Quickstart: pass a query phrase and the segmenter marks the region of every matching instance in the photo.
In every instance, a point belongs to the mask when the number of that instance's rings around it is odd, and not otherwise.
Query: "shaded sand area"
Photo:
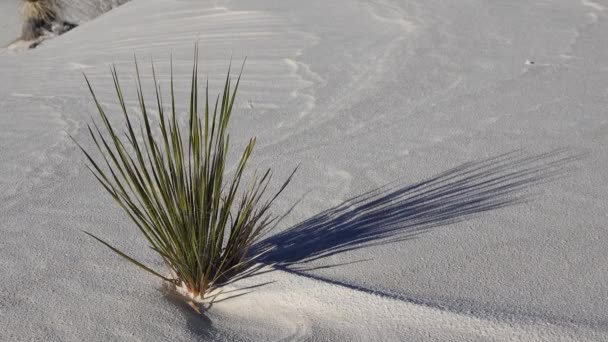
[[[80,26],[27,52],[0,54],[0,266],[0,340],[311,340],[478,341],[603,341],[608,339],[608,237],[605,230],[608,217],[608,4],[600,1],[397,1],[135,0],[97,17],[82,1],[72,15]],[[115,62],[130,99],[129,106],[135,108],[133,53],[142,61],[144,81],[150,82],[151,71],[143,65],[153,57],[162,85],[167,87],[170,53],[174,58],[179,104],[186,103],[193,42],[200,41],[201,75],[209,77],[212,93],[218,92],[230,57],[236,62],[248,57],[233,122],[231,141],[240,149],[251,135],[259,137],[253,164],[272,167],[279,180],[301,163],[297,177],[277,204],[278,213],[298,203],[290,215],[257,246],[277,246],[264,260],[262,272],[229,285],[201,317],[152,277],[128,264],[80,231],[94,232],[160,270],[163,266],[143,244],[132,224],[95,182],[68,134],[90,147],[86,126],[95,110],[80,73],[86,72],[112,120],[121,121],[107,65]],[[17,6],[8,2],[0,4],[3,42],[20,30],[3,18]]]

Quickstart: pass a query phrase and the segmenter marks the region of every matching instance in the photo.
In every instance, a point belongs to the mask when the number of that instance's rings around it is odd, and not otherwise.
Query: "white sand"
[[[608,237],[605,232],[608,213],[608,4],[604,1],[463,1],[393,0],[271,1],[134,0],[95,19],[111,2],[76,2],[79,6],[71,15],[81,26],[28,52],[0,52],[0,271],[0,340],[7,340],[287,340],[526,341],[608,341]],[[297,177],[275,208],[280,212],[301,199],[295,210],[265,242],[283,246],[265,259],[279,269],[240,281],[224,289],[243,295],[218,302],[200,317],[156,281],[81,233],[91,230],[161,270],[163,266],[145,246],[133,226],[96,183],[67,133],[91,147],[85,127],[95,113],[80,72],[87,72],[112,118],[119,119],[107,65],[115,62],[127,86],[133,81],[132,54],[146,61],[153,57],[165,86],[168,79],[168,54],[173,53],[182,104],[185,100],[193,43],[200,40],[202,75],[208,75],[215,93],[231,56],[237,61],[249,56],[232,128],[234,144],[241,146],[252,134],[259,137],[253,164],[273,167],[279,180],[301,162]],[[8,1],[0,4],[1,40],[9,42],[17,32],[7,15],[16,6]],[[388,183],[388,187],[366,202],[342,202]],[[500,159],[487,158],[518,150]]]
[[[17,1],[2,1],[0,4],[0,49],[5,47],[13,41],[20,35],[21,29],[21,25],[19,13],[19,7]]]

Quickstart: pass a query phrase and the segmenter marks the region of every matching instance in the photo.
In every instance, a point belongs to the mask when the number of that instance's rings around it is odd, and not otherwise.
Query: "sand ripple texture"
[[[79,27],[27,51],[0,51],[0,341],[42,340],[55,341],[271,340],[436,341],[608,341],[608,236],[606,232],[608,165],[608,4],[600,0],[431,1],[427,0],[133,0],[117,7],[118,0],[61,0]],[[134,54],[140,63],[147,103],[153,103],[150,63],[153,59],[163,92],[168,95],[169,57],[173,57],[179,112],[186,112],[194,43],[200,46],[200,74],[216,95],[232,57],[233,71],[247,58],[231,130],[231,140],[239,150],[252,135],[259,138],[251,166],[272,167],[279,180],[300,163],[299,173],[276,207],[278,212],[298,205],[273,234],[286,249],[265,260],[268,272],[231,284],[204,315],[198,315],[155,280],[87,238],[82,229],[105,238],[158,270],[164,269],[127,218],[95,182],[70,136],[93,149],[86,130],[96,112],[81,73],[87,74],[112,123],[122,123],[108,67],[113,63],[120,73],[129,111],[136,115]],[[0,1],[0,41],[8,43],[19,30],[14,15],[16,1]],[[386,197],[363,205],[355,197],[384,186]],[[548,158],[556,146],[578,153],[565,164]],[[513,194],[519,200],[505,201],[504,194]]]

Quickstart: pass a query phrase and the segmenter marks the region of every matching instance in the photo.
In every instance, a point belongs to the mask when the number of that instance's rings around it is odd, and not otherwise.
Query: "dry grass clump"
[[[64,20],[60,16],[60,8],[55,0],[22,0],[22,10],[23,22],[21,39],[25,41],[36,41],[32,48],[38,45],[45,34],[53,34],[57,35],[62,34],[72,29],[78,25]]]
[[[54,0],[22,0],[22,13],[24,22],[22,28],[22,39],[28,41],[34,40],[42,36],[46,31],[51,33],[53,23],[57,18],[57,12],[55,2]]]
[[[47,22],[51,22],[55,20],[57,15],[56,9],[56,5],[55,1],[51,0],[23,0],[22,9],[22,14],[24,18],[29,19],[34,19],[41,20]]]
[[[144,100],[139,72],[136,64],[138,85],[137,92],[142,121],[138,130],[134,126],[133,115],[128,113],[116,70],[111,69],[116,92],[126,125],[120,129],[113,126],[87,80],[102,123],[101,128],[94,122],[88,129],[101,157],[101,162],[95,161],[91,154],[81,147],[90,163],[89,168],[96,178],[133,221],[149,244],[169,268],[172,276],[165,276],[129,256],[98,237],[88,234],[134,264],[162,279],[178,286],[184,286],[195,297],[202,297],[217,286],[243,271],[245,266],[256,257],[249,254],[251,247],[265,230],[275,222],[277,217],[270,214],[271,205],[288,184],[294,173],[273,194],[266,194],[272,176],[270,168],[258,176],[254,175],[246,185],[242,178],[248,161],[253,151],[256,140],[251,138],[243,151],[233,173],[228,173],[227,156],[230,145],[227,129],[240,79],[240,74],[233,89],[229,69],[221,96],[217,97],[214,103],[210,102],[207,85],[204,96],[204,108],[199,113],[198,72],[196,51],[192,75],[187,127],[181,128],[176,110],[172,70],[170,88],[170,105],[167,114],[152,64],[156,94],[155,108],[159,116],[158,125],[152,123],[150,111]],[[154,134],[155,128],[161,134]]]

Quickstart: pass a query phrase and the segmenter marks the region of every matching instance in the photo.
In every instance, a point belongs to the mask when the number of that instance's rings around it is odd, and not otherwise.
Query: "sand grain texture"
[[[0,52],[0,265],[0,341],[209,340],[580,341],[608,340],[608,237],[605,230],[608,215],[608,4],[602,1],[407,1],[133,0],[100,16],[114,2],[67,2],[79,27],[28,52]],[[86,72],[112,119],[121,122],[107,65],[116,63],[133,109],[133,53],[143,62],[153,58],[163,86],[167,87],[169,53],[174,57],[179,103],[185,109],[193,43],[200,43],[201,76],[209,76],[212,93],[218,92],[231,55],[235,63],[248,56],[230,139],[240,148],[252,134],[259,138],[253,164],[273,167],[279,180],[301,162],[300,172],[275,209],[282,211],[301,200],[294,211],[264,243],[284,243],[265,262],[277,264],[277,270],[237,282],[225,289],[247,294],[215,303],[204,317],[197,316],[149,275],[136,269],[81,233],[83,229],[105,238],[160,270],[163,266],[146,247],[130,222],[96,183],[68,134],[92,148],[85,128],[95,110],[80,72]],[[15,30],[10,13],[16,6],[9,1],[0,3],[1,41],[9,42]],[[342,202],[386,185],[377,202]],[[304,244],[316,222],[324,223],[316,231],[319,244]],[[142,68],[144,79],[150,82],[150,69]],[[498,162],[492,157],[513,152]],[[557,155],[547,152],[563,147]]]

